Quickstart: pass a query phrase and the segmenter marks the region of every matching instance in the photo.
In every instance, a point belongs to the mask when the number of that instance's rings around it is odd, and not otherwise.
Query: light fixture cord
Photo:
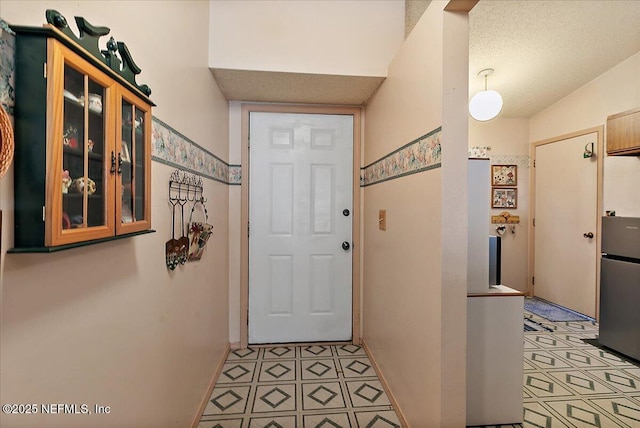
[[[487,91],[487,77],[488,77],[485,73],[485,91]]]

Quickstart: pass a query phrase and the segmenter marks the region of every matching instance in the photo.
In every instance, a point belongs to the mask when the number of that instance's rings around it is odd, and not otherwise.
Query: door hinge
[[[535,276],[532,276],[532,285],[535,285]]]
[[[250,234],[250,222],[248,222],[247,225],[247,235],[249,238]]]
[[[46,80],[47,76],[47,65],[46,61],[43,65],[43,76]]]
[[[536,225],[535,218],[533,218],[533,225],[535,228]]]
[[[43,206],[42,209],[42,219],[44,223],[46,220],[46,213],[45,206]]]
[[[536,159],[534,159],[533,162],[533,166],[535,169],[536,165]]]

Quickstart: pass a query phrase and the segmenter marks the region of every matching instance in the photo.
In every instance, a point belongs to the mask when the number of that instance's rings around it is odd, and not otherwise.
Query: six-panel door
[[[251,112],[250,117],[250,180],[249,211],[250,225],[249,258],[249,343],[262,343],[351,340],[352,336],[352,267],[353,123],[353,115],[296,114]]]

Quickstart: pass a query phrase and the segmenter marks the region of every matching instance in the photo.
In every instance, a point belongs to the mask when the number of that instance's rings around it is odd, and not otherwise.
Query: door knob
[[[348,209],[344,209],[343,211],[343,215],[346,217],[348,217],[350,214],[350,210]]]
[[[589,233],[585,233],[582,235],[586,238],[590,239],[594,237],[594,234],[591,232],[587,232]]]
[[[350,245],[349,242],[345,241],[342,244],[342,249],[346,251],[350,249]]]

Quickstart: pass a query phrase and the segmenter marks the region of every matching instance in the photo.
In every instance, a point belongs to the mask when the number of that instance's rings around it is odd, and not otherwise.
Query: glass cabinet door
[[[150,164],[151,104],[104,70],[94,65],[72,50],[56,40],[49,39],[47,45],[50,50],[46,67],[47,80],[46,193],[43,209],[45,247],[54,247],[98,240],[150,229]]]
[[[117,233],[126,233],[147,228],[150,224],[149,215],[150,208],[149,203],[148,173],[149,169],[148,161],[150,157],[149,148],[149,137],[148,133],[150,116],[149,109],[135,103],[123,95],[121,99],[121,115],[120,119],[121,139],[118,160],[120,180],[120,214],[116,221],[119,225]]]
[[[62,124],[62,142],[61,189],[62,202],[61,224],[62,232],[60,236],[85,235],[82,231],[99,234],[93,237],[108,236],[108,196],[110,183],[109,170],[110,153],[107,141],[107,130],[108,124],[105,113],[108,106],[108,81],[100,82],[90,76],[79,67],[64,61]],[[102,227],[103,231],[91,231]],[[73,241],[73,237],[66,240]]]

